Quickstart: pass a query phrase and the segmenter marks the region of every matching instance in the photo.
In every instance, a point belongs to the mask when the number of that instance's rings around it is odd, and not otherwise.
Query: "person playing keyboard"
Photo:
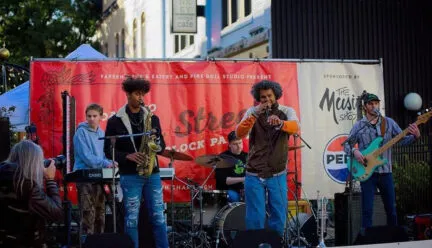
[[[105,133],[99,126],[103,113],[103,108],[97,104],[91,104],[87,106],[85,113],[86,115],[86,121],[79,124],[73,139],[74,149],[74,155],[75,161],[73,170],[93,169],[104,168],[110,168],[117,165],[105,157],[103,148],[104,144],[104,140],[99,140],[100,137],[104,137]],[[104,192],[103,185],[99,183],[77,183],[79,205],[80,211],[80,243],[83,244],[87,235],[104,232],[105,220],[105,203],[106,199]]]

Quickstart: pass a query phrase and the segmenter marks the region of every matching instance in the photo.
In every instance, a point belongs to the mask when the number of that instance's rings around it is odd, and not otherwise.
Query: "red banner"
[[[62,154],[62,107],[61,92],[66,91],[76,99],[76,123],[85,121],[85,107],[91,103],[99,103],[104,107],[105,117],[100,126],[105,129],[107,119],[126,103],[126,97],[121,88],[121,83],[126,76],[141,77],[151,81],[151,89],[145,98],[145,103],[160,118],[163,133],[167,146],[195,157],[206,154],[217,154],[227,149],[227,134],[234,129],[246,110],[254,104],[250,91],[253,84],[264,79],[280,82],[284,93],[279,103],[293,107],[300,118],[296,63],[278,62],[189,62],[123,62],[117,61],[75,62],[69,61],[59,62],[33,61],[31,65],[31,87],[30,93],[31,121],[36,124],[46,157]],[[175,161],[174,166],[177,177],[181,179],[188,177],[200,183],[209,175],[211,169],[198,165],[193,162]],[[185,185],[176,179],[174,183],[174,201],[188,201],[190,193]],[[164,181],[164,195],[166,200],[170,201],[170,181]],[[204,189],[214,189],[214,175],[211,175],[209,181],[204,185]],[[294,170],[294,156],[290,153],[289,172]],[[159,156],[161,167],[166,167],[170,160]],[[287,177],[289,188],[293,191],[292,174]],[[300,152],[297,156],[298,171],[301,172]],[[247,140],[245,140],[245,150],[247,151]]]

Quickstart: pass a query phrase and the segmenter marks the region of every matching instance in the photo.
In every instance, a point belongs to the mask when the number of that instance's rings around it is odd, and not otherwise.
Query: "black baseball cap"
[[[370,93],[368,93],[364,98],[364,104],[365,104],[371,101],[380,101],[380,100],[377,95]]]
[[[228,141],[231,142],[238,139],[236,135],[235,131],[231,131],[228,135],[227,138],[228,136]]]

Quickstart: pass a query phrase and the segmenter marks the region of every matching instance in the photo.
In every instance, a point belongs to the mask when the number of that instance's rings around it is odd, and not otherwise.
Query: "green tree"
[[[95,33],[97,24],[101,14],[101,10],[97,5],[95,0],[17,0],[0,0],[0,39],[1,43],[6,42],[6,47],[10,50],[11,54],[8,62],[25,66],[29,66],[30,57],[39,58],[50,58],[63,57],[84,43],[89,43],[98,50],[99,44],[93,41],[93,37]]]

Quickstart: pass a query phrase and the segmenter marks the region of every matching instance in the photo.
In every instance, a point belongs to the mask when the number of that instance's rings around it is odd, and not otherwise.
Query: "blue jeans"
[[[229,190],[227,191],[228,197],[228,202],[232,203],[233,202],[240,202],[241,200],[240,193],[234,190]]]
[[[393,226],[397,226],[397,219],[395,197],[394,185],[392,175],[391,173],[374,173],[367,181],[361,182],[362,198],[362,228],[366,229],[367,228],[372,226],[373,207],[374,197],[377,188],[379,189],[384,205],[387,217],[387,225]]]
[[[288,203],[287,194],[287,188],[286,173],[269,178],[264,179],[259,177],[246,174],[245,181],[246,224],[246,229],[248,230],[265,229],[266,213],[266,190],[268,195],[268,204],[267,208],[269,212],[268,225],[269,228],[278,232],[281,237],[283,237],[284,230],[287,213],[287,207]]]
[[[125,231],[133,240],[136,248],[140,247],[138,243],[139,239],[138,233],[139,211],[142,197],[144,197],[144,203],[146,205],[153,230],[153,234],[155,239],[156,247],[160,248],[164,248],[168,247],[168,242],[165,218],[164,215],[164,206],[162,192],[162,186],[159,173],[154,173],[149,178],[137,175],[121,175],[120,182],[123,192],[124,197],[123,199],[125,207]]]

